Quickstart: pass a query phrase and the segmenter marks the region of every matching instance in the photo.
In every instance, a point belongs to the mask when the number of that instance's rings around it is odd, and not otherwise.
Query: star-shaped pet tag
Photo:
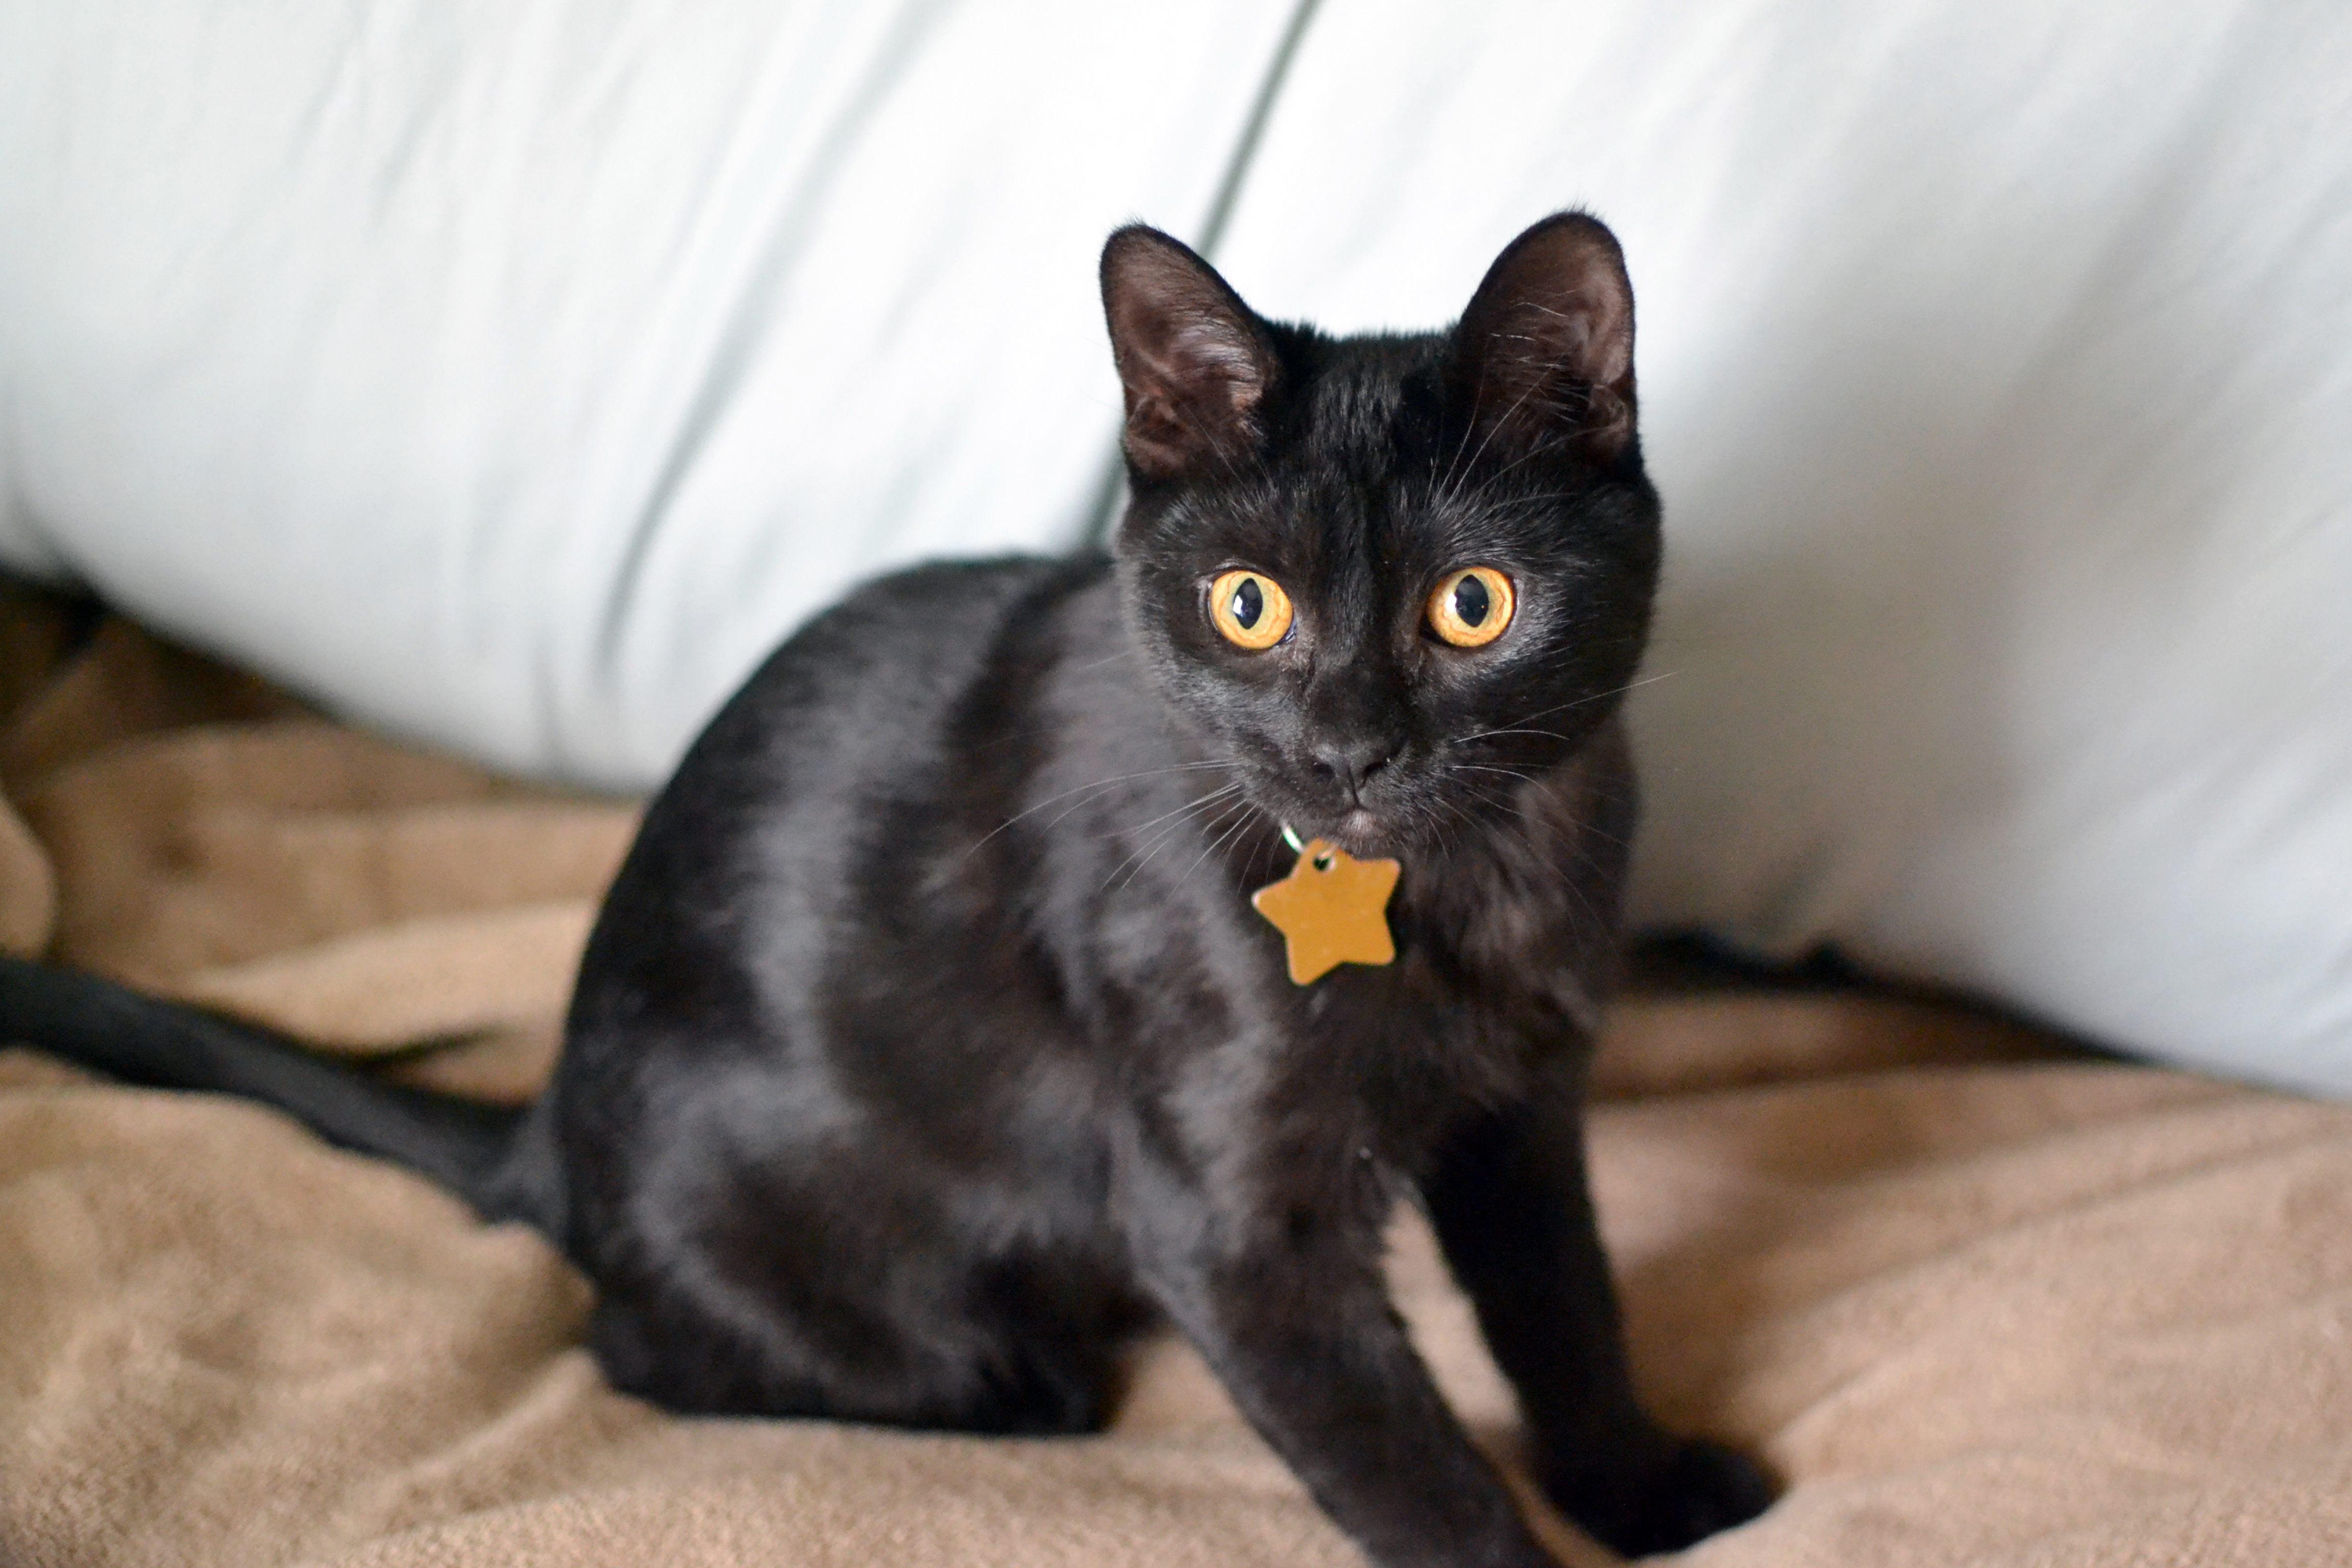
[[[1400,862],[1392,859],[1357,860],[1338,847],[1318,838],[1306,844],[1289,877],[1255,891],[1252,905],[1286,936],[1289,974],[1296,984],[1307,985],[1341,963],[1383,965],[1394,961],[1395,949],[1384,910],[1400,874]]]

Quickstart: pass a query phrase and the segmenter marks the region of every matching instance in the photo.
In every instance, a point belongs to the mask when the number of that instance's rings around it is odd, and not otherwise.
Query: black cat
[[[787,642],[719,714],[650,808],[589,942],[552,1086],[520,1117],[384,1087],[226,1023],[24,964],[0,974],[0,1029],[139,1079],[266,1097],[342,1143],[404,1162],[556,1239],[598,1285],[593,1345],[614,1383],[673,1408],[1034,1433],[1088,1431],[1104,1420],[1126,1336],[1162,1318],[1191,1338],[1251,1421],[1376,1564],[1531,1565],[1551,1562],[1441,1398],[1383,1293],[1381,1230],[1400,1197],[1423,1202],[1521,1404],[1549,1496],[1599,1539],[1630,1554],[1681,1546],[1761,1510],[1770,1489],[1746,1458],[1661,1431],[1634,1403],[1583,1171],[1580,1099],[1634,808],[1615,709],[1643,651],[1659,558],[1659,508],[1635,440],[1633,301],[1616,241],[1596,219],[1570,213],[1538,223],[1503,252],[1451,332],[1340,339],[1262,320],[1181,243],[1139,226],[1110,237],[1101,282],[1125,401],[1131,500],[1110,557],[930,566],[869,585]],[[1360,959],[1298,984],[1252,893],[1293,868],[1296,834],[1321,866],[1346,853],[1402,862],[1391,901],[1352,908]]]

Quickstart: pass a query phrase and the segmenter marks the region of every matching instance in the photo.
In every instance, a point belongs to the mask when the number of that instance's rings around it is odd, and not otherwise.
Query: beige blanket
[[[2352,1110],[2060,1052],[2022,1031],[1965,1015],[1873,998],[1720,994],[1629,1002],[1608,1045],[1592,1152],[1642,1383],[1671,1421],[1756,1448],[1791,1483],[1769,1515],[1692,1553],[1712,1568],[2352,1563]],[[588,1289],[534,1235],[488,1227],[418,1179],[328,1150],[276,1115],[240,1103],[101,1087],[25,1052],[0,1055],[0,1564],[1346,1564],[1355,1558],[1179,1346],[1149,1350],[1114,1431],[1095,1440],[1013,1441],[888,1434],[822,1424],[677,1421],[610,1393],[578,1344]],[[17,713],[0,742],[0,775],[18,816],[0,821],[0,941],[267,1018],[421,1080],[514,1098],[543,1072],[574,949],[632,823],[627,806],[532,793],[317,721],[278,694],[110,624],[76,653],[55,606],[16,605],[0,635]],[[1394,1272],[1426,1352],[1475,1429],[1509,1459],[1511,1407],[1422,1231],[1398,1230]],[[1605,1560],[1559,1526],[1565,1561]]]

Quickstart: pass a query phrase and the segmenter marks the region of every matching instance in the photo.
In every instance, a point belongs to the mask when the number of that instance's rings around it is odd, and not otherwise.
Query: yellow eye
[[[1216,577],[1210,589],[1210,611],[1217,629],[1228,641],[1248,650],[1263,650],[1279,642],[1292,626],[1293,607],[1285,591],[1270,578],[1251,571],[1230,571]]]
[[[1508,576],[1490,567],[1475,567],[1454,573],[1444,579],[1427,602],[1429,624],[1446,643],[1462,647],[1478,647],[1492,642],[1508,626],[1515,611],[1515,593]]]

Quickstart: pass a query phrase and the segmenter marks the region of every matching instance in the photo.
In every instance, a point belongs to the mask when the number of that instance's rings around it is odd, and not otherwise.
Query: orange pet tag
[[[1289,877],[1255,891],[1252,905],[1286,936],[1290,977],[1299,985],[1310,984],[1343,962],[1382,966],[1393,961],[1396,952],[1384,910],[1402,869],[1396,859],[1357,860],[1338,847],[1318,838],[1306,844]]]

